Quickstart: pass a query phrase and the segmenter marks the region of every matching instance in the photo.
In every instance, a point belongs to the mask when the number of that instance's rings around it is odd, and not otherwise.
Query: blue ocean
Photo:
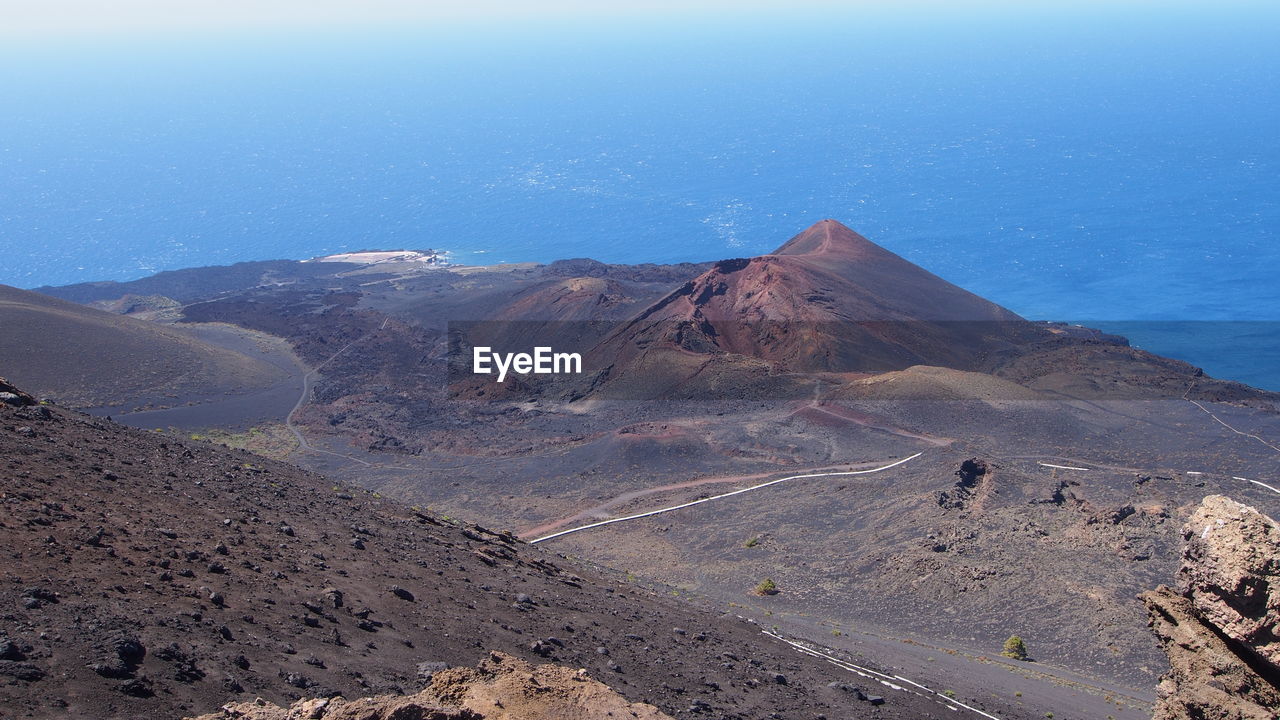
[[[1280,55],[1278,6],[1230,2],[1028,9],[1010,5],[896,12],[861,3],[783,14],[754,12],[402,27],[94,37],[5,43],[0,52],[0,282],[24,287],[143,276],[160,270],[268,258],[301,258],[367,247],[447,249],[456,263],[488,263],[586,257],[613,262],[698,261],[768,252],[816,220],[833,217],[915,263],[1029,318],[1085,322],[1128,333],[1137,345],[1193,362],[1215,375],[1280,390]]]

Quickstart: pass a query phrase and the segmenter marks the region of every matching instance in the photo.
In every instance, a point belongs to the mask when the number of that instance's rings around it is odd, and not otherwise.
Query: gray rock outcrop
[[[1280,717],[1280,649],[1276,634],[1280,626],[1280,525],[1257,510],[1221,496],[1206,497],[1184,526],[1183,564],[1178,573],[1178,590],[1163,586],[1142,596],[1149,612],[1150,624],[1169,658],[1171,670],[1162,678],[1153,720],[1275,720]]]

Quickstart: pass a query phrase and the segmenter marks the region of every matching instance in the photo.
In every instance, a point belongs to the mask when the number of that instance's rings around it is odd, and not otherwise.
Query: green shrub
[[[763,596],[768,595],[773,595],[778,593],[779,589],[776,583],[771,578],[767,578],[758,583],[753,592],[757,595]]]
[[[1028,656],[1026,647],[1024,642],[1018,635],[1011,635],[1005,642],[1001,654],[1002,656],[1018,660],[1026,660]]]
[[[759,537],[753,537],[745,542],[744,547],[749,548],[755,547],[759,545],[760,539]]]

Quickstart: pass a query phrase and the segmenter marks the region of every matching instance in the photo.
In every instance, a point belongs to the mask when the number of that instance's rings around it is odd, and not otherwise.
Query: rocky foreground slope
[[[137,430],[32,401],[9,387],[0,414],[0,717],[162,718],[211,712],[232,701],[287,704],[307,697],[413,695],[443,666],[471,667],[495,650],[538,663],[553,662],[604,680],[630,702],[648,703],[668,714],[723,718],[940,717],[953,715],[936,700],[905,692],[888,692],[883,705],[872,705],[851,684],[861,680],[764,635],[758,627],[732,616],[721,616],[625,583],[613,582],[499,532],[464,526],[251,454]]]
[[[1255,509],[1221,496],[1208,496],[1183,529],[1186,542],[1177,590],[1163,586],[1142,596],[1149,610],[1151,623],[1170,660],[1171,670],[1162,680],[1153,720],[1275,720],[1280,714],[1280,525]]]

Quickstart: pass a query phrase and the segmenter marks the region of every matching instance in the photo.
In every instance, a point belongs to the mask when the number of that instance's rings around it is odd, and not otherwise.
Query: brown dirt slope
[[[998,403],[1004,401],[1024,401],[1045,399],[1039,393],[1021,385],[987,374],[927,366],[913,366],[904,370],[894,371],[856,380],[838,387],[828,395],[829,399],[846,401],[867,400],[902,401],[943,401],[978,400],[989,403]]]
[[[211,711],[230,701],[258,698],[285,703],[307,697],[413,693],[440,664],[471,666],[492,650],[584,668],[634,702],[647,702],[673,715],[695,708],[721,718],[939,717],[948,711],[929,700],[901,692],[876,708],[843,687],[830,687],[832,666],[796,653],[738,618],[713,614],[626,583],[609,581],[505,534],[455,524],[252,454],[140,431],[57,408],[0,405],[0,544],[0,718],[73,716],[91,718],[170,717]]]
[[[109,313],[32,292],[0,285],[0,324],[4,337],[0,344],[0,371],[34,395],[54,397],[62,404],[80,407],[110,406],[177,405],[234,391],[264,386],[280,379],[284,374],[269,363],[205,343],[180,330]]]

